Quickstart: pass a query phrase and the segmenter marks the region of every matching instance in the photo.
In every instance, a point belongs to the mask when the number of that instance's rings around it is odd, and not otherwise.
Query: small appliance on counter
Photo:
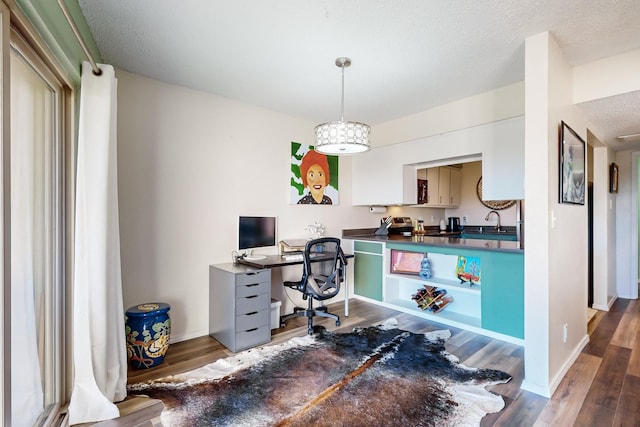
[[[460,225],[460,218],[458,217],[448,217],[448,222],[447,231],[450,232],[455,232],[462,231],[462,227]]]
[[[388,229],[389,234],[399,234],[407,236],[411,236],[413,228],[413,224],[411,218],[407,217],[393,217],[390,225]]]

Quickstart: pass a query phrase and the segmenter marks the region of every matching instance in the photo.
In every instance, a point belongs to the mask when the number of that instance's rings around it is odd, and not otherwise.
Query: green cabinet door
[[[493,253],[482,259],[482,289],[481,294],[482,328],[518,338],[524,339],[524,258],[522,254]]]
[[[354,247],[355,264],[354,269],[354,290],[356,294],[365,297],[379,301],[382,301],[383,258],[383,245],[378,243],[364,242],[356,241]]]

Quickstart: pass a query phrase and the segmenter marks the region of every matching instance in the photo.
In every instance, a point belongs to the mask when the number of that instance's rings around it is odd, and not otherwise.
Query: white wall
[[[143,302],[162,301],[171,304],[172,340],[177,341],[208,334],[208,265],[217,263],[231,262],[231,251],[237,248],[237,219],[239,215],[274,215],[278,217],[278,239],[307,237],[306,226],[317,220],[326,226],[327,235],[340,236],[343,228],[374,226],[377,220],[365,207],[351,207],[351,158],[340,158],[340,206],[289,205],[290,141],[312,144],[314,123],[205,93],[167,84],[118,70],[118,132],[119,190],[124,302],[126,308]],[[283,311],[292,306],[281,293],[282,287],[274,283],[274,297],[283,300]],[[283,273],[288,279],[299,278],[300,270],[292,266]],[[282,280],[280,273],[275,271],[273,281]]]
[[[549,326],[550,262],[548,254],[549,248],[550,205],[549,190],[551,186],[549,170],[550,157],[548,116],[546,108],[549,102],[548,49],[548,36],[544,34],[528,38],[525,47],[525,178],[526,223],[525,280],[525,377],[523,387],[540,394],[549,394]]]
[[[388,122],[373,126],[371,136],[372,146],[376,147],[415,140],[449,132],[481,125],[519,116],[524,115],[524,82],[520,82],[511,85],[463,99],[412,115]]]
[[[632,180],[633,170],[636,166],[633,161],[635,155],[630,151],[616,152],[615,162],[619,165],[619,192],[612,197],[616,207],[616,267],[617,289],[618,296],[622,298],[638,298],[637,254],[638,254],[637,242],[633,234],[637,235],[637,212],[637,206],[634,210],[633,204],[637,202],[637,191],[633,194],[634,186]]]
[[[527,244],[525,255],[525,375],[524,388],[549,397],[587,341],[586,328],[587,282],[587,206],[562,204],[558,203],[559,183],[558,127],[562,119],[586,141],[587,137],[587,125],[572,102],[572,70],[564,59],[556,42],[549,33],[543,33],[526,39],[525,89],[526,95],[525,133],[525,196],[526,200]],[[563,340],[563,325],[568,327],[567,341]]]
[[[593,253],[594,283],[593,308],[601,310],[608,310],[618,294],[616,287],[616,234],[615,229],[616,225],[617,195],[609,192],[609,164],[615,160],[615,154],[611,149],[604,146],[596,146],[594,150],[593,181],[594,216],[593,232]]]
[[[573,69],[573,100],[576,104],[635,91],[640,89],[640,75],[637,71],[640,67],[640,50],[635,50],[578,66]]]

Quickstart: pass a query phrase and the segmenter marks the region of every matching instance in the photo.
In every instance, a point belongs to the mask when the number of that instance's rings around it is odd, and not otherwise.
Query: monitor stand
[[[261,255],[253,254],[251,249],[247,253],[245,253],[244,258],[245,259],[249,261],[254,261],[266,259],[266,257],[265,255]]]

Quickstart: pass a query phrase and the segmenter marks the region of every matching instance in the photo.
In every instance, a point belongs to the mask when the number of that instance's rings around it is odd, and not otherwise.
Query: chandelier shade
[[[315,143],[314,150],[320,153],[331,155],[343,155],[361,153],[370,150],[369,141],[370,126],[363,123],[350,121],[344,121],[344,68],[351,65],[351,59],[344,57],[340,57],[336,59],[336,65],[342,69],[342,91],[341,114],[341,120],[321,124],[315,127]]]
[[[325,154],[352,154],[364,152],[370,149],[368,140],[368,136],[370,132],[370,127],[364,123],[354,122],[337,121],[326,123],[316,126],[315,130],[316,136],[316,141],[315,150]]]

